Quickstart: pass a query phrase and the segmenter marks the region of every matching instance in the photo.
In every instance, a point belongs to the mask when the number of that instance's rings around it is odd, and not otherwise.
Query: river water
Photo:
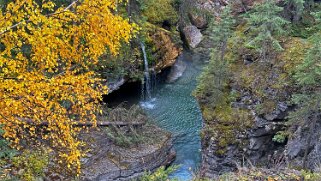
[[[114,107],[124,102],[129,106],[131,105],[140,103],[146,112],[158,126],[170,132],[175,136],[174,147],[177,153],[176,161],[173,163],[181,166],[171,175],[171,178],[176,178],[182,181],[187,181],[192,179],[193,175],[200,165],[201,159],[201,145],[200,132],[202,125],[202,117],[200,109],[195,99],[191,94],[196,86],[196,78],[198,77],[202,70],[204,60],[198,56],[185,51],[179,58],[174,66],[169,70],[165,70],[157,76],[157,80],[150,80],[158,84],[151,86],[151,99],[147,100],[141,95],[146,86],[142,85],[139,83],[127,83],[118,90],[110,94],[105,100],[109,106]],[[177,81],[173,81],[178,77]],[[180,71],[185,70],[184,73]]]
[[[179,57],[179,61],[184,62],[185,70],[181,77],[173,83],[165,83],[157,85],[155,91],[153,92],[152,99],[141,103],[146,112],[155,122],[159,126],[170,132],[175,136],[174,147],[177,153],[176,161],[173,163],[181,166],[171,175],[171,178],[177,178],[178,180],[187,181],[192,179],[193,175],[200,165],[201,159],[201,145],[200,132],[202,125],[202,117],[200,109],[196,100],[191,94],[196,86],[196,80],[202,69],[202,64],[199,57],[189,53],[185,52]],[[168,76],[175,76],[171,72]],[[167,78],[171,80],[171,77]]]

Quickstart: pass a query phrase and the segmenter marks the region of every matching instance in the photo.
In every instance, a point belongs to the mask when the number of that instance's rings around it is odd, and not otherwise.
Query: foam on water
[[[140,106],[144,109],[154,109],[156,105],[156,98],[151,98],[151,99],[146,101],[142,101],[140,102]]]

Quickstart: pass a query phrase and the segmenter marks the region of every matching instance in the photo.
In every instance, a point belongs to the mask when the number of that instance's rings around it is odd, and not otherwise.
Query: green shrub
[[[166,167],[161,167],[154,172],[153,173],[149,172],[147,172],[138,180],[141,181],[166,181],[170,179],[168,179],[169,175],[170,174],[176,170],[178,168],[174,166],[172,166],[166,169],[164,168]]]
[[[167,21],[172,25],[176,24],[178,20],[178,16],[177,12],[174,7],[176,2],[173,0],[136,0],[139,2],[142,12],[143,16],[147,17],[148,21],[154,24],[161,24],[165,21]]]
[[[49,162],[49,158],[48,154],[44,151],[34,151],[26,150],[20,155],[13,158],[13,164],[16,169],[19,170],[19,175],[18,177],[22,180],[29,181],[33,181],[40,177],[44,176],[44,171],[47,167]]]
[[[286,139],[289,135],[289,133],[285,131],[280,131],[278,132],[276,133],[278,134],[274,135],[274,138],[273,136],[272,141],[279,143],[284,143]]]
[[[17,151],[14,149],[10,148],[8,141],[3,138],[2,135],[4,134],[4,130],[3,129],[2,130],[0,125],[0,127],[0,180],[5,180],[8,174],[8,170],[4,167],[10,163],[12,158],[17,154]]]
[[[301,172],[302,176],[304,179],[304,180],[309,181],[320,181],[321,179],[321,173],[319,172],[314,172],[302,170]]]
[[[0,160],[1,163],[4,158],[5,159],[9,159],[13,158],[16,154],[17,153],[15,149],[10,148],[8,141],[3,138],[2,135],[4,134],[4,130],[3,130],[0,125],[0,158],[1,162]],[[0,167],[2,164],[0,163]]]

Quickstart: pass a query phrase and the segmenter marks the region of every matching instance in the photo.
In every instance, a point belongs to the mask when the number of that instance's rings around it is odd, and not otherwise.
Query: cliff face
[[[82,160],[83,164],[81,180],[115,180],[119,181],[132,180],[142,175],[147,171],[152,171],[162,166],[168,166],[175,158],[175,153],[173,146],[171,135],[168,133],[155,126],[147,125],[143,125],[140,131],[143,131],[145,135],[151,134],[149,137],[153,140],[146,140],[145,143],[141,143],[137,145],[128,147],[123,147],[116,144],[106,136],[107,133],[103,131],[92,131],[89,133],[84,133],[82,136],[84,140],[88,143],[88,147],[90,150],[86,157]],[[124,127],[121,129],[129,129]]]
[[[168,67],[172,66],[175,62],[177,58],[181,53],[182,49],[179,44],[175,43],[172,36],[176,36],[172,33],[168,31],[164,29],[156,29],[153,31],[149,32],[149,35],[152,41],[153,47],[152,53],[154,58],[155,58],[155,65],[154,67],[157,72]]]
[[[249,29],[244,22],[237,22],[237,26],[232,39],[228,43],[228,49],[227,56],[230,62],[229,69],[230,75],[227,88],[223,95],[229,98],[229,105],[225,107],[213,107],[210,100],[199,100],[203,115],[204,123],[202,134],[202,166],[199,172],[204,177],[214,178],[219,174],[236,171],[242,166],[249,167],[258,167],[266,169],[283,168],[291,168],[300,169],[305,165],[312,170],[317,170],[321,157],[319,136],[320,138],[321,125],[317,121],[316,125],[289,123],[289,113],[297,108],[290,100],[293,94],[298,90],[291,77],[296,66],[301,63],[306,50],[309,46],[306,40],[302,38],[287,36],[282,39],[282,46],[284,50],[273,55],[269,64],[262,63],[259,56],[252,50],[245,47],[244,43]],[[205,24],[202,19],[209,12],[215,17],[219,16],[221,9],[229,3],[229,1],[204,1],[193,4],[201,12],[196,15],[189,11],[189,20],[182,23],[182,31],[190,48],[197,52],[204,54],[208,54],[208,48],[212,46],[209,36],[215,36],[208,31],[207,27],[199,24]],[[238,15],[248,11],[253,7],[254,3],[260,3],[260,0],[244,0],[232,5],[233,14]],[[191,43],[189,36],[193,36],[185,32],[184,28],[191,26],[197,28],[202,35],[202,40],[196,46]]]
[[[160,27],[149,24],[147,30],[146,35],[146,50],[148,54],[148,60],[150,64],[150,69],[154,69],[157,73],[168,67],[173,66],[176,60],[182,51],[182,46],[179,40],[178,35],[173,32],[168,31]],[[130,56],[125,57],[125,62],[129,62],[122,67],[125,67],[121,74],[117,78],[113,79],[108,78],[108,83],[109,93],[110,93],[120,88],[124,84],[129,81],[141,81],[143,74],[143,59],[140,46],[140,40],[133,41],[133,43],[131,51]]]

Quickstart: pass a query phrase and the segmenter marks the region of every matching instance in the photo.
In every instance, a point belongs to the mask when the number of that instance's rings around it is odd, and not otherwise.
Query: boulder
[[[192,26],[185,26],[187,27],[183,28],[183,32],[185,39],[187,43],[190,48],[196,48],[202,40],[203,38],[203,36],[200,30],[195,26],[191,25]]]
[[[156,63],[155,70],[158,72],[167,67],[168,67],[172,66],[175,62],[178,56],[181,54],[182,50],[177,44],[175,44],[171,37],[171,35],[169,32],[160,30],[156,30],[155,32],[151,32],[151,37],[153,45],[155,50],[153,53],[155,57],[156,61]]]
[[[167,77],[167,81],[168,83],[172,83],[176,81],[179,77],[181,77],[186,69],[186,63],[182,61],[182,59],[183,55],[182,54],[171,68],[169,75]]]

